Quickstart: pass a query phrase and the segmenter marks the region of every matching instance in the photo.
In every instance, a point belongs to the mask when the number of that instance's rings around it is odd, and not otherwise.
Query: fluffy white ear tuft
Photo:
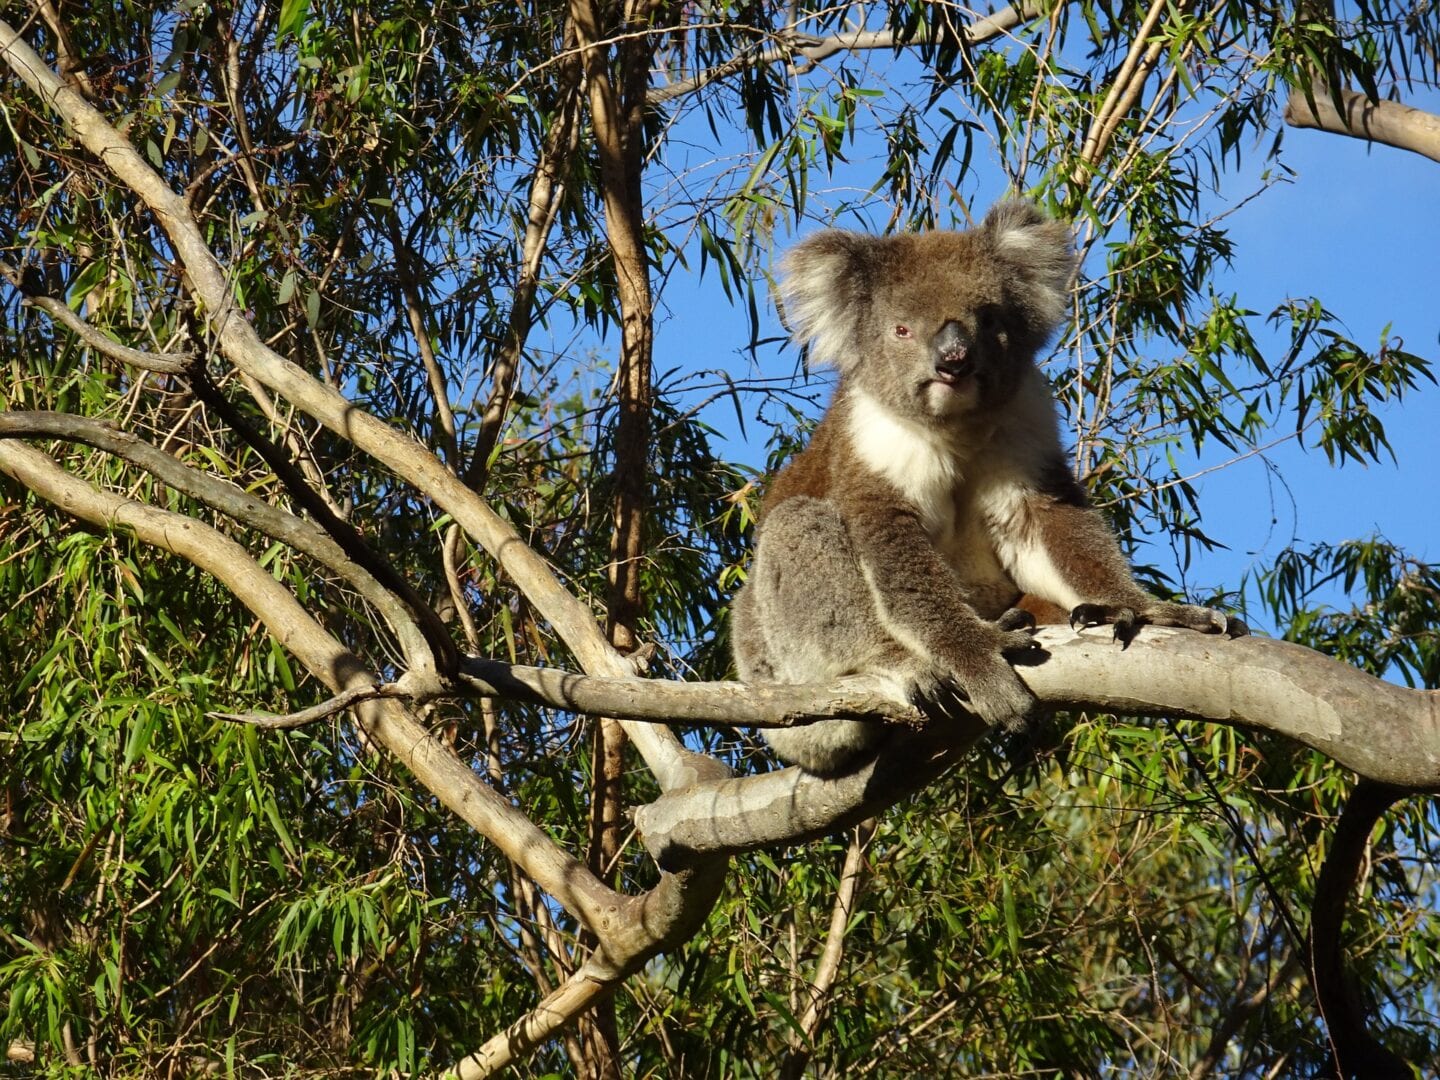
[[[797,342],[809,344],[812,363],[833,365],[843,371],[858,361],[863,331],[862,316],[867,307],[868,285],[876,270],[878,238],[840,230],[828,230],[812,235],[789,252],[782,261],[780,286],[786,322]]]
[[[1032,203],[1017,198],[998,203],[986,215],[982,227],[990,236],[998,254],[1013,264],[1032,287],[1031,304],[1049,321],[1058,322],[1063,318],[1071,282],[1077,267],[1071,228],[1048,217]]]

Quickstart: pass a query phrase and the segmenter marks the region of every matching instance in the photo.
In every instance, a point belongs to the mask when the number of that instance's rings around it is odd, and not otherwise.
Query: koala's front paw
[[[1070,625],[1075,629],[1113,623],[1115,639],[1127,644],[1133,639],[1141,624],[1181,627],[1211,634],[1224,634],[1232,638],[1248,635],[1248,628],[1243,621],[1216,609],[1201,606],[1157,601],[1153,601],[1137,608],[1122,605],[1080,604],[1070,612]]]
[[[904,675],[908,699],[929,716],[954,720],[968,714],[976,715],[988,726],[1013,731],[1023,730],[1035,708],[1036,698],[997,651],[979,662],[972,660],[965,664],[965,671],[955,671],[936,664],[918,665]],[[1026,651],[1035,646],[1026,642]]]

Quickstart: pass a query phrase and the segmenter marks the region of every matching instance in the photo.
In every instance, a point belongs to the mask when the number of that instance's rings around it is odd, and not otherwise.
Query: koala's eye
[[[903,324],[896,324],[894,328],[894,336],[900,339],[909,339],[913,337],[913,332],[909,327]]]

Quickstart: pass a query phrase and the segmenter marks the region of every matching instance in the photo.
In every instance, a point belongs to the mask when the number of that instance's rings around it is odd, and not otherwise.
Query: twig
[[[326,719],[360,702],[379,698],[404,696],[405,691],[397,688],[395,684],[382,684],[369,687],[353,687],[309,708],[286,714],[206,712],[206,717],[245,724],[264,729],[282,730],[295,728]]]
[[[432,437],[444,452],[444,458],[454,468],[459,468],[456,420],[451,406],[444,372],[436,355],[425,321],[422,298],[417,283],[415,268],[416,257],[402,237],[398,215],[392,213],[387,217],[396,264],[396,278],[401,301],[430,385],[435,408]]]
[[[70,330],[87,345],[104,355],[128,365],[161,374],[175,374],[183,372],[192,359],[190,355],[178,353],[156,353],[139,350],[120,344],[87,322],[60,300],[47,296],[33,294],[26,289],[21,271],[5,262],[0,260],[0,276],[25,294],[21,305],[43,311]]]
[[[483,490],[492,455],[508,414],[515,387],[519,365],[535,316],[534,305],[538,289],[540,267],[564,192],[565,176],[578,143],[581,98],[579,53],[571,53],[560,74],[565,99],[541,147],[530,190],[520,266],[505,336],[491,366],[491,392],[482,416],[472,457],[463,474],[467,485],[478,491]]]

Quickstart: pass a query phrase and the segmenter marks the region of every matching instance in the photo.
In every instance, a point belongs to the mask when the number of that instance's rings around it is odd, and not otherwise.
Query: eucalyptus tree
[[[1,6],[0,276],[4,411],[0,413],[0,664],[8,705],[0,741],[0,1037],[15,1075],[487,1073],[769,1076],[781,1073],[1236,1076],[1417,1069],[1440,1052],[1434,988],[1436,819],[1418,793],[1440,786],[1434,700],[1378,678],[1437,688],[1437,570],[1412,554],[1366,537],[1286,550],[1240,593],[1296,644],[1256,638],[1215,650],[1183,633],[1147,632],[1124,652],[1096,635],[1045,629],[1050,659],[1024,676],[1059,712],[1028,740],[1001,742],[974,725],[936,730],[855,680],[831,688],[727,684],[727,616],[765,474],[803,439],[819,395],[781,342],[766,276],[776,247],[816,221],[889,229],[963,225],[974,203],[1014,188],[1074,222],[1085,261],[1070,323],[1048,364],[1071,427],[1077,469],[1145,563],[1161,538],[1176,558],[1142,570],[1158,590],[1174,590],[1191,556],[1216,542],[1189,462],[1213,469],[1295,439],[1340,463],[1389,453],[1378,404],[1414,398],[1431,368],[1393,339],[1356,343],[1315,297],[1262,316],[1212,284],[1232,252],[1225,215],[1246,198],[1282,199],[1261,173],[1290,124],[1438,159],[1435,118],[1403,100],[1435,87],[1440,19],[1432,5],[1022,4],[983,14],[950,4],[331,4],[316,2],[94,6],[39,0]],[[768,766],[751,730],[837,714],[912,727],[855,774],[824,781]],[[738,311],[736,340],[714,344],[719,308]],[[1318,590],[1340,585],[1354,609],[1322,608]]]

